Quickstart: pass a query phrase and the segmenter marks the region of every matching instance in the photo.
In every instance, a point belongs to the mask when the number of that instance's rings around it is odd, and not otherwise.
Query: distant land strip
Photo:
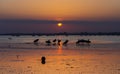
[[[66,35],[64,36],[73,35],[79,35],[90,36],[94,36],[98,35],[99,36],[103,35],[112,36],[110,35],[116,36],[120,36],[120,32],[95,32],[97,33],[91,32],[86,32],[74,33],[70,33],[65,32],[61,33],[8,33],[0,34],[1,36],[4,35],[18,36],[26,35],[37,36],[41,36],[45,35],[48,36],[61,35]]]

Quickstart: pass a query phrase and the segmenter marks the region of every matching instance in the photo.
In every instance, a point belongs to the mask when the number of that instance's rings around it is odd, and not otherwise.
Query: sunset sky
[[[61,32],[120,32],[120,0],[0,0],[0,33],[17,33],[21,32],[26,33],[30,33],[37,32],[42,33]],[[57,23],[62,22],[63,24],[63,26],[58,28]]]

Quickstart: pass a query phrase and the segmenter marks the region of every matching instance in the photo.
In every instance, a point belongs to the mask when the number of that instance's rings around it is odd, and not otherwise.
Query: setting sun
[[[60,23],[56,24],[60,27],[62,26],[62,23]]]

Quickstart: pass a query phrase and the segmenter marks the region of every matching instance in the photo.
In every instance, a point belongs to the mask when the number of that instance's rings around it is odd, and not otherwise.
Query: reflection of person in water
[[[47,62],[45,61],[46,59],[43,55],[41,58],[41,63],[44,64]]]

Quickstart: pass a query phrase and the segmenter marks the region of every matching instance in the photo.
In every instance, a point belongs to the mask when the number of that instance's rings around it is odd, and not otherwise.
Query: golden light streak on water
[[[62,42],[60,42],[60,45],[58,47],[58,54],[62,54]]]

